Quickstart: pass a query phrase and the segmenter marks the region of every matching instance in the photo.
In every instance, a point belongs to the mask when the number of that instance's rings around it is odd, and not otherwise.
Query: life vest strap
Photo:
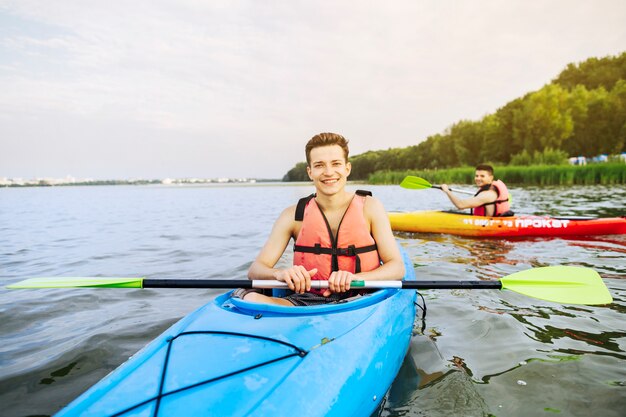
[[[353,244],[346,248],[331,248],[323,247],[319,244],[315,244],[314,246],[308,246],[294,245],[294,252],[313,253],[318,255],[323,254],[333,255],[338,256],[355,256],[359,254],[377,250],[376,244],[371,245],[357,248]]]
[[[486,207],[491,205],[495,205],[499,203],[508,202],[508,200],[495,200],[495,201],[487,203],[484,204],[479,207]]]
[[[316,195],[315,193],[300,199],[299,200],[296,207],[295,217],[295,221],[303,221],[304,215],[304,211],[309,201],[314,198]]]
[[[323,247],[319,244],[315,244],[314,246],[303,246],[294,244],[294,252],[312,253],[318,255],[324,254],[331,255],[331,266],[332,271],[338,271],[338,256],[350,256],[355,257],[355,273],[361,272],[361,262],[359,254],[378,250],[376,244],[357,248],[354,244],[346,248],[331,248]]]

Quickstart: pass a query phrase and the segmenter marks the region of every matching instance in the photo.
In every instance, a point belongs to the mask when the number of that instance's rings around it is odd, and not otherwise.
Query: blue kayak
[[[125,363],[60,411],[59,416],[293,416],[368,416],[378,407],[398,372],[408,349],[415,315],[415,290],[383,289],[344,303],[307,307],[287,307],[253,303],[231,298],[231,292],[222,295],[179,321]],[[403,251],[407,281],[416,279],[412,264]]]

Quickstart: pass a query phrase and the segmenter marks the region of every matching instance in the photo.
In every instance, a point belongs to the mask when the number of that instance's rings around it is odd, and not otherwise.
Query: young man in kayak
[[[381,202],[366,192],[351,193],[344,189],[352,167],[348,159],[348,141],[340,135],[332,133],[322,133],[313,137],[306,145],[307,173],[317,189],[315,194],[284,210],[276,221],[266,243],[248,271],[249,279],[273,279],[285,282],[294,293],[284,298],[270,297],[254,291],[237,290],[235,295],[249,301],[269,303],[290,306],[314,305],[335,302],[354,295],[350,288],[351,280],[400,280],[404,275],[404,264],[392,232],[386,212]],[[295,242],[293,267],[281,269],[274,267],[292,238]],[[311,288],[311,280],[328,280],[329,289],[315,290]]]
[[[441,184],[441,189],[448,197],[457,209],[471,209],[471,214],[479,216],[510,216],[514,213],[510,211],[509,194],[506,185],[500,180],[494,180],[494,171],[492,166],[488,165],[478,165],[475,170],[475,182],[479,189],[473,197],[466,199],[460,199],[451,192],[446,184]]]

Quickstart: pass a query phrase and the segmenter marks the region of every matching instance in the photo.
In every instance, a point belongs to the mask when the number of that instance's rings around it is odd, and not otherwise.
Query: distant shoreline
[[[212,179],[153,179],[149,180],[143,179],[121,180],[85,180],[63,179],[33,179],[29,180],[0,178],[0,188],[19,187],[51,187],[86,186],[134,185],[161,185],[166,186],[189,185],[248,185],[274,183],[282,182],[282,179],[232,179],[228,178]]]
[[[128,181],[120,180],[83,182],[56,184],[42,184],[12,185],[0,184],[0,189],[5,188],[36,188],[98,186],[138,186],[161,187],[173,188],[180,187],[252,187],[275,186],[306,186],[313,187],[312,181],[285,181],[277,179],[257,179],[256,181],[242,182],[244,181],[220,182],[186,182],[165,184],[159,180],[146,180]],[[348,181],[348,186],[357,186],[361,184],[371,184],[366,181],[358,180],[353,181]]]

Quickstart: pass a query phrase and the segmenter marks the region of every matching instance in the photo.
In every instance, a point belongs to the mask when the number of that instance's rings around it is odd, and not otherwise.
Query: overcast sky
[[[626,51],[626,4],[625,0],[473,1],[412,0],[368,2],[360,1],[244,1],[186,0],[182,1],[126,0],[87,1],[83,0],[0,0],[0,177],[156,178],[227,177],[279,178],[304,157],[304,144],[314,134],[326,131],[341,133],[350,140],[352,154],[415,144],[463,119],[477,120],[514,99],[551,81],[569,63]]]

